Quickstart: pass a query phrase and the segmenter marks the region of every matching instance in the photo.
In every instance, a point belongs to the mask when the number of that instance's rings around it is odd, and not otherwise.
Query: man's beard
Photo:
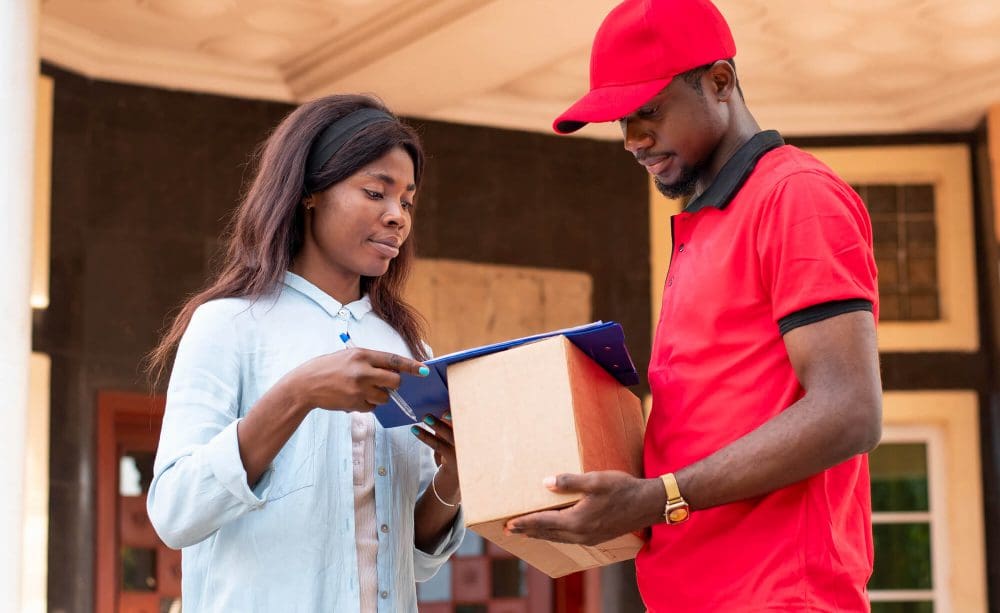
[[[654,182],[659,192],[668,198],[675,199],[693,195],[696,189],[698,178],[700,174],[700,167],[696,166],[693,167],[683,167],[680,178],[675,182],[668,184],[662,183],[658,177],[654,177]]]

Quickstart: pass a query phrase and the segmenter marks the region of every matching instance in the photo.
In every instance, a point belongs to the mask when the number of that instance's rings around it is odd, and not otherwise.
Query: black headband
[[[307,183],[310,177],[316,174],[329,159],[353,136],[361,129],[371,124],[386,121],[396,121],[395,117],[379,109],[369,107],[365,107],[343,117],[325,128],[316,138],[313,142],[307,157],[305,175]]]

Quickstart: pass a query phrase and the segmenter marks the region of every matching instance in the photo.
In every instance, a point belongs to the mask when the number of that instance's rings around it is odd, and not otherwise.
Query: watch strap
[[[667,502],[669,503],[683,500],[675,476],[671,473],[667,473],[659,477],[663,483],[667,498]]]

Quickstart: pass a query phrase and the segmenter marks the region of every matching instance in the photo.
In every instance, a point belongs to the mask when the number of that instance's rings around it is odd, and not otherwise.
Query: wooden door
[[[97,451],[98,455],[97,502],[98,519],[96,557],[96,611],[112,613],[179,613],[181,590],[181,554],[163,544],[154,532],[146,512],[146,496],[152,476],[154,458],[163,416],[164,398],[117,392],[101,392],[98,396],[98,414]]]

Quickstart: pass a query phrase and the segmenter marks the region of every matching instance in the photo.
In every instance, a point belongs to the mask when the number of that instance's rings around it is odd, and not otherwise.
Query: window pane
[[[927,601],[923,602],[871,602],[871,613],[933,613],[934,609],[933,602]]]
[[[140,591],[151,592],[156,590],[156,551],[151,549],[128,547],[123,547],[121,551],[122,571],[122,590],[127,591]]]
[[[439,602],[451,600],[451,563],[449,562],[442,566],[434,577],[427,581],[417,583],[417,588],[418,600],[422,602]]]
[[[457,605],[455,609],[456,613],[488,613],[487,605],[483,604],[466,604],[464,605]]]
[[[909,257],[907,271],[911,288],[928,289],[934,290],[937,285],[937,263],[932,253],[931,257]],[[932,296],[936,298],[936,292]]]
[[[129,451],[119,458],[119,496],[142,496],[148,489],[152,475],[155,456],[153,452],[135,451]]]
[[[523,562],[515,558],[491,559],[492,571],[492,593],[494,598],[517,597],[526,596],[524,576],[525,568]]]
[[[923,293],[915,291],[909,297],[909,315],[911,320],[936,320],[940,318],[939,312],[940,312],[937,293]]]
[[[880,185],[873,184],[869,185],[865,185],[861,196],[872,213],[893,213],[897,212],[899,200],[899,193],[897,185]]]
[[[939,278],[936,263],[938,245],[935,218],[934,186],[929,184],[873,184],[853,186],[870,211],[875,254],[879,269],[879,295],[890,295],[889,300],[883,300],[880,319],[886,321],[893,320],[916,321],[940,319],[939,294]]]
[[[872,494],[872,507],[874,511],[929,511],[927,467],[927,448],[925,443],[883,443],[869,454]]]
[[[484,542],[482,537],[470,531],[466,531],[463,540],[455,554],[457,556],[476,556],[483,555]]]
[[[181,613],[182,610],[181,605],[181,598],[161,598],[160,603],[160,613]]]
[[[930,527],[928,523],[900,523],[898,524],[876,524],[873,527],[875,552],[874,572],[869,583],[869,589],[889,590],[920,589],[932,589],[931,566]]]

